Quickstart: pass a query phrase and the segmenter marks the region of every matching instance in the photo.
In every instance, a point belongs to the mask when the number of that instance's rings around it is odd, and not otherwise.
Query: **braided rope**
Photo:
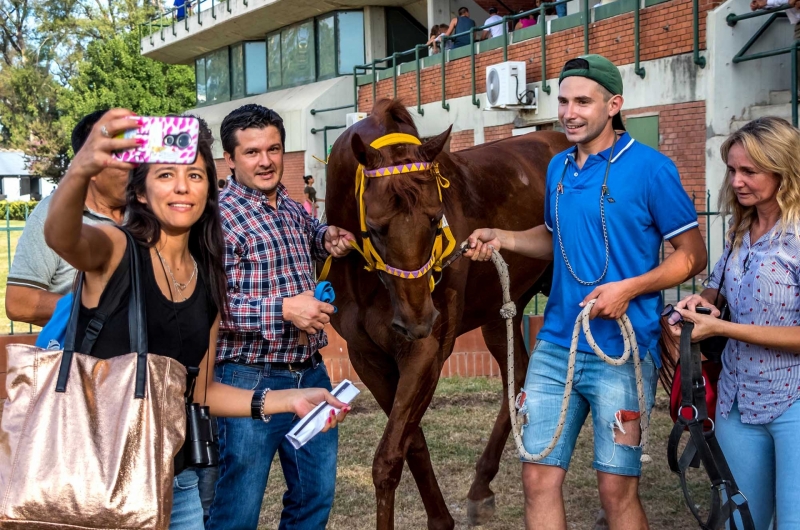
[[[507,386],[512,432],[517,449],[522,459],[529,462],[539,462],[548,456],[555,447],[563,431],[571,395],[579,336],[582,329],[589,345],[595,354],[607,363],[616,366],[624,365],[633,353],[640,417],[642,455],[641,461],[646,463],[652,460],[648,453],[649,429],[649,418],[647,414],[643,380],[638,346],[632,325],[626,314],[617,320],[623,337],[624,347],[623,355],[618,358],[609,357],[599,347],[591,334],[589,313],[597,300],[591,300],[577,318],[573,330],[565,389],[558,423],[552,439],[546,448],[538,454],[532,455],[525,450],[522,440],[521,430],[516,413],[510,412],[521,408],[515,399],[514,338],[513,319],[516,314],[516,305],[510,298],[510,279],[507,265],[497,250],[492,253],[491,259],[499,274],[503,295],[503,304],[500,311],[501,317],[506,319],[508,363]]]

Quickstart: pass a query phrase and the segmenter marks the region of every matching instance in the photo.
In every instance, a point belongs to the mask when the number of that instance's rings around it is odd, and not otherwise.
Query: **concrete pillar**
[[[383,58],[387,56],[386,34],[386,21],[384,7],[364,6],[364,12],[365,46],[366,44],[365,57],[367,64],[373,60]]]
[[[428,0],[427,5],[427,29],[429,30],[435,24],[449,24],[449,23],[453,16],[450,7],[450,0]]]

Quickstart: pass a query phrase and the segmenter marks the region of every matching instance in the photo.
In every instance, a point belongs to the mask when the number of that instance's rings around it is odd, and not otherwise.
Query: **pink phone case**
[[[196,159],[199,133],[199,123],[197,119],[190,117],[139,117],[141,124],[138,130],[129,130],[124,134],[124,138],[143,138],[148,142],[136,148],[118,152],[113,155],[123,162],[139,164],[144,163],[159,163],[190,164]]]

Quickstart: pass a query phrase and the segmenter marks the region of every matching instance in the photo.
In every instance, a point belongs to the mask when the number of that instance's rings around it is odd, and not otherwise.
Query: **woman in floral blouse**
[[[747,498],[758,530],[767,529],[775,516],[783,528],[800,528],[800,449],[800,404],[794,405],[800,393],[800,239],[800,132],[782,118],[766,117],[751,122],[730,136],[721,147],[722,158],[728,167],[720,196],[720,207],[723,213],[732,216],[725,249],[703,293],[687,297],[677,305],[685,319],[694,322],[693,341],[712,336],[724,336],[730,338],[723,354],[723,367],[718,386],[716,434],[740,489]],[[714,302],[720,289],[731,310],[731,322],[720,320]],[[712,316],[699,315],[693,311],[698,305],[712,308]],[[724,269],[724,285],[718,285]]]

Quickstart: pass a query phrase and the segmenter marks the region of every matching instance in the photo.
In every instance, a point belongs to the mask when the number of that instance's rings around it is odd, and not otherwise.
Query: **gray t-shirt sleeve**
[[[70,291],[75,273],[74,269],[70,266],[51,249],[47,246],[43,232],[50,198],[48,197],[38,204],[28,218],[23,231],[19,239],[7,281],[7,285],[16,285],[45,290],[59,294],[65,294]]]

